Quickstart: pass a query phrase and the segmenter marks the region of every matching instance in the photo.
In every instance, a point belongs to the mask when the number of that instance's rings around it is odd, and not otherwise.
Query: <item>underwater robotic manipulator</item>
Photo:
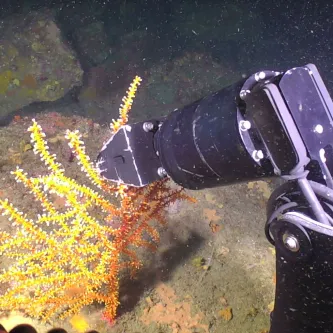
[[[267,205],[266,237],[276,247],[276,289],[274,310],[271,314],[271,324],[270,333],[318,333],[333,332],[333,135],[333,102],[315,65],[309,64],[282,72],[266,71],[258,72],[234,84],[172,112],[164,118],[148,120],[123,126],[104,145],[97,158],[98,168],[104,177],[113,181],[140,187],[167,176],[183,187],[198,190],[268,177],[278,177],[283,180],[271,195]]]

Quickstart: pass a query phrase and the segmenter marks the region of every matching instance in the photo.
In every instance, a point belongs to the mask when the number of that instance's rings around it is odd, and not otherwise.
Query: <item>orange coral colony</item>
[[[104,316],[112,321],[115,317],[119,301],[119,273],[124,268],[130,268],[133,274],[143,265],[135,249],[141,247],[155,250],[160,236],[152,222],[165,223],[164,208],[177,200],[192,200],[184,192],[182,188],[171,189],[166,178],[143,188],[132,188],[116,184],[111,184],[101,177],[86,153],[84,144],[78,131],[67,131],[66,138],[82,170],[91,182],[91,187],[79,183],[75,180],[66,176],[66,171],[49,149],[45,135],[40,125],[34,120],[29,129],[34,152],[47,167],[48,173],[35,177],[30,177],[19,167],[13,173],[17,182],[22,183],[42,206],[44,212],[32,219],[26,214],[17,210],[8,200],[0,200],[0,211],[12,221],[15,231],[11,233],[0,231],[0,255],[9,258],[12,264],[0,272],[0,284],[6,284],[10,286],[0,297],[0,310],[20,311],[45,321],[54,316],[62,318],[76,314],[84,307],[95,302],[103,303],[105,307]],[[127,92],[120,109],[120,118],[111,124],[112,131],[116,131],[126,123],[141,78],[136,77]],[[59,210],[52,200],[53,196],[60,197],[65,203],[64,209]],[[112,225],[109,221],[118,221]]]

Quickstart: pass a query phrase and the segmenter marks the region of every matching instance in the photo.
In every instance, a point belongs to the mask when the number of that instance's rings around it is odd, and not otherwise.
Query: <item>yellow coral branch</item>
[[[78,160],[78,164],[81,165],[81,171],[84,171],[89,179],[91,180],[93,184],[98,186],[100,189],[104,185],[105,181],[101,178],[96,169],[92,164],[89,157],[85,152],[85,148],[81,139],[81,136],[78,131],[71,131],[67,130],[65,138],[69,141],[69,145],[72,149]]]
[[[136,76],[130,86],[127,92],[127,93],[126,97],[125,95],[122,100],[123,104],[120,105],[119,112],[119,118],[120,119],[116,120],[113,119],[111,124],[110,125],[112,132],[114,133],[119,130],[119,128],[127,123],[128,119],[128,114],[131,109],[138,87],[141,83],[142,79],[138,76]]]
[[[21,182],[40,202],[44,210],[42,214],[33,219],[20,212],[7,200],[0,200],[0,212],[12,219],[15,230],[13,235],[0,230],[0,253],[11,259],[12,265],[0,273],[0,283],[10,283],[10,287],[0,296],[0,310],[23,310],[28,314],[46,320],[55,315],[67,316],[77,314],[83,307],[97,301],[105,304],[105,316],[111,321],[115,318],[119,300],[119,276],[122,268],[130,268],[133,275],[143,264],[136,252],[137,246],[155,250],[160,235],[151,222],[156,220],[160,223],[165,223],[164,208],[174,201],[188,199],[182,190],[172,190],[165,179],[143,188],[131,188],[121,185],[111,185],[101,177],[87,155],[81,136],[77,131],[67,131],[66,136],[82,170],[92,182],[93,188],[80,184],[75,180],[66,176],[61,164],[57,162],[55,154],[50,154],[43,130],[34,119],[29,129],[34,151],[51,171],[44,176],[30,177],[18,167],[13,173],[17,182]],[[136,77],[127,92],[120,109],[120,118],[110,126],[114,132],[126,123],[141,78]],[[51,200],[55,196],[60,197],[65,204],[58,210]]]
[[[62,173],[64,170],[61,164],[56,161],[56,155],[54,154],[51,155],[49,152],[49,147],[45,139],[45,134],[42,130],[41,126],[33,119],[32,121],[33,123],[28,129],[31,133],[31,142],[33,145],[33,150],[35,154],[39,154],[41,161],[44,161],[45,165],[53,172],[58,173]]]
[[[44,209],[51,214],[55,214],[57,212],[56,211],[52,203],[50,202],[45,194],[37,185],[37,184],[32,181],[27,177],[27,173],[24,173],[23,170],[18,167],[17,168],[16,170],[11,173],[15,175],[15,179],[18,183],[22,182],[26,187],[30,189],[30,190],[41,203]]]

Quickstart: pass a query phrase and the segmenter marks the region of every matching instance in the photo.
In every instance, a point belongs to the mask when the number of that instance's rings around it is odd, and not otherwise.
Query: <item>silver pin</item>
[[[153,130],[154,128],[154,124],[150,122],[144,122],[143,124],[143,128],[145,132],[149,132]]]
[[[163,167],[159,167],[157,171],[158,175],[162,178],[166,177],[167,176],[167,172],[166,171]]]
[[[242,120],[239,122],[239,126],[241,130],[242,131],[246,131],[250,129],[251,128],[251,124],[250,121],[246,120]]]
[[[264,155],[262,150],[254,150],[252,154],[253,159],[258,162],[259,161],[264,158]]]
[[[291,251],[294,252],[295,252],[299,251],[300,247],[298,240],[294,235],[291,235],[286,233],[286,234],[283,235],[283,242],[286,248]]]
[[[319,134],[322,134],[324,129],[323,130],[323,126],[321,124],[317,124],[314,129],[315,132]]]

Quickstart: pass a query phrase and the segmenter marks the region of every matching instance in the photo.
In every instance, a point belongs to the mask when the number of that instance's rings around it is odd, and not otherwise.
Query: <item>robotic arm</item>
[[[96,159],[101,174],[108,179],[133,186],[143,186],[167,176],[183,187],[191,189],[201,189],[274,176],[283,178],[286,182],[274,191],[267,205],[266,237],[276,247],[276,273],[277,279],[274,311],[271,315],[271,333],[321,333],[333,331],[333,121],[333,103],[317,69],[312,63],[302,67],[293,68],[285,72],[262,71],[171,113],[166,117],[124,126],[107,141]]]

